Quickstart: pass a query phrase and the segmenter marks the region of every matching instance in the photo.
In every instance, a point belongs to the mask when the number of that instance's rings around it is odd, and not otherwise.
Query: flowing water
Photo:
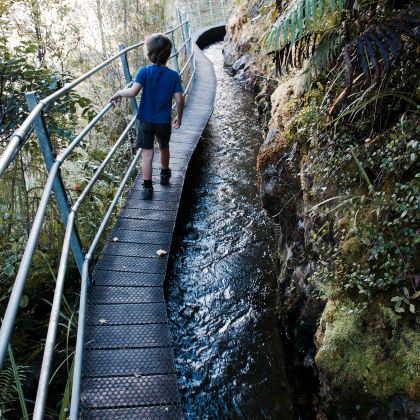
[[[193,419],[220,418],[258,418],[292,419],[291,400],[284,370],[283,351],[275,312],[276,300],[276,282],[271,251],[274,247],[268,222],[259,206],[256,184],[255,160],[261,139],[255,114],[254,98],[239,85],[223,68],[222,44],[215,44],[205,51],[214,65],[218,81],[215,109],[190,165],[172,253],[168,281],[168,310],[174,342],[174,349],[185,417]]]

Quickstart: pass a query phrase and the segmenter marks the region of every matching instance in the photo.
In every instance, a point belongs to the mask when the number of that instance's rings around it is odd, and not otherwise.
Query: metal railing
[[[98,122],[113,108],[113,104],[107,103],[60,154],[55,157],[44,115],[47,106],[79,85],[118,59],[120,59],[128,88],[133,82],[127,58],[128,53],[145,45],[143,41],[125,48],[123,44],[118,46],[118,53],[44,99],[39,100],[35,92],[28,93],[26,97],[30,113],[23,123],[13,134],[10,141],[0,159],[0,177],[4,173],[24,146],[32,131],[36,133],[41,151],[48,170],[48,176],[31,229],[2,323],[0,334],[0,370],[2,369],[34,253],[36,249],[49,202],[53,191],[57,200],[59,211],[65,227],[65,231],[45,346],[34,408],[33,419],[40,420],[44,416],[60,314],[69,255],[71,250],[81,274],[81,287],[76,348],[74,360],[70,419],[75,420],[79,417],[79,406],[87,299],[87,294],[90,282],[89,272],[91,260],[129,180],[141,156],[141,148],[137,151],[129,166],[88,250],[85,255],[75,224],[78,211],[118,149],[123,144],[134,124],[138,105],[134,97],[130,99],[131,109],[134,115],[89,181],[74,204],[70,205],[60,171],[61,166]],[[225,1],[209,0],[206,13],[203,3],[187,3],[176,8],[177,24],[165,32],[173,41],[173,49],[170,57],[173,66],[181,76],[188,74],[185,84],[184,95],[188,93],[192,86],[195,70],[194,52],[190,29],[226,21]],[[179,59],[181,52],[186,58],[181,69]],[[175,33],[179,41],[177,46]]]
[[[3,365],[34,253],[37,245],[49,201],[54,191],[65,227],[65,233],[53,300],[34,409],[33,419],[42,419],[44,415],[60,313],[60,308],[64,289],[65,277],[70,251],[74,254],[82,279],[73,382],[73,387],[70,417],[75,420],[78,416],[82,356],[84,340],[84,323],[86,312],[86,295],[90,281],[89,274],[90,262],[115,208],[124,191],[126,185],[141,156],[141,148],[134,156],[98,230],[87,253],[84,253],[75,224],[77,214],[79,209],[120,146],[126,139],[135,122],[135,114],[131,119],[74,204],[70,206],[60,171],[61,166],[86,136],[113,107],[112,103],[106,104],[102,109],[55,159],[43,111],[47,105],[68,92],[120,57],[127,85],[132,85],[132,77],[128,66],[127,53],[144,45],[143,41],[126,48],[120,44],[118,53],[46,98],[39,101],[34,91],[26,95],[30,114],[21,126],[17,129],[0,160],[0,174],[5,171],[24,145],[33,124],[48,171],[48,176],[32,226],[27,243],[11,293],[0,331],[0,370]],[[174,45],[171,57],[175,67],[179,69],[178,56],[185,51],[188,58],[180,71],[181,77],[188,68],[189,73],[184,94],[192,87],[194,52],[192,45],[188,18],[169,29],[166,33],[173,41]],[[177,30],[182,32],[182,44],[176,49],[174,34]],[[137,101],[132,97],[131,106],[133,114],[137,112]]]
[[[228,17],[233,5],[233,1],[221,0],[210,0],[206,1],[199,1],[183,3],[177,7],[177,21],[180,22],[185,19],[189,19],[191,23],[191,32],[194,33],[199,28],[217,24],[223,24],[227,22],[227,17]]]

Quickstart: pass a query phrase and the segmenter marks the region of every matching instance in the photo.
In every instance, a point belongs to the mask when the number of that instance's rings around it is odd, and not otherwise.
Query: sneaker
[[[167,170],[161,169],[160,178],[160,184],[163,185],[168,185],[171,177],[171,170],[169,167]]]
[[[141,191],[141,196],[143,200],[151,200],[153,196],[153,188],[151,187],[147,187],[143,185],[143,187]]]

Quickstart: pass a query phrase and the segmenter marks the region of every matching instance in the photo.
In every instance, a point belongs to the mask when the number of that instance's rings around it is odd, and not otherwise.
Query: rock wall
[[[402,356],[413,362],[413,367],[405,371],[405,381],[388,389],[380,382],[399,372],[390,368],[400,356],[396,351],[381,365],[381,356],[375,353],[371,360],[361,361],[354,365],[355,372],[366,370],[366,373],[340,374],[343,365],[352,370],[352,360],[359,360],[382,346],[375,336],[390,336],[392,317],[381,302],[373,304],[358,318],[350,308],[348,316],[343,314],[348,302],[323,289],[316,279],[320,264],[322,249],[317,249],[320,240],[313,237],[322,233],[322,223],[337,223],[334,228],[346,226],[346,216],[335,222],[327,222],[311,212],[311,208],[322,199],[326,181],[317,172],[324,169],[318,162],[320,157],[330,158],[328,148],[307,141],[308,135],[300,129],[302,122],[309,128],[311,121],[302,112],[305,94],[304,69],[293,72],[286,78],[276,80],[273,62],[270,56],[259,54],[257,46],[261,35],[267,28],[267,23],[262,22],[258,7],[252,3],[241,6],[234,11],[228,23],[224,49],[225,64],[246,87],[256,93],[256,106],[262,122],[262,143],[256,164],[259,172],[259,187],[261,203],[271,221],[277,242],[279,292],[278,307],[287,340],[288,368],[291,383],[294,383],[296,406],[301,418],[334,419],[369,418],[400,418],[411,419],[420,418],[419,404],[414,401],[420,397],[414,371],[419,366],[414,352],[409,351]],[[349,239],[347,233],[346,240],[340,239],[340,259],[362,259],[361,248],[354,237]],[[341,184],[335,179],[331,179],[330,195],[343,193]],[[406,339],[410,348],[418,343],[418,338],[407,332]],[[323,234],[323,244],[337,242],[329,233]],[[397,338],[388,338],[384,347],[394,348]],[[367,364],[382,366],[371,372]],[[348,336],[357,336],[359,341],[344,337],[348,328]],[[323,118],[311,115],[312,119]],[[399,336],[398,343],[405,339]],[[364,355],[358,354],[361,347]],[[338,356],[340,363],[333,361]],[[367,320],[372,321],[370,325],[366,325]]]

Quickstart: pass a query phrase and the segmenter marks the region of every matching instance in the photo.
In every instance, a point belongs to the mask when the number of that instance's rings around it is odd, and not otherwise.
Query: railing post
[[[47,168],[49,173],[54,162],[54,153],[46,125],[41,112],[34,120],[34,127],[36,131],[40,146]],[[70,213],[68,198],[65,189],[60,173],[59,171],[53,185],[53,189],[56,197],[61,217],[65,226],[67,225],[69,213]],[[79,236],[75,226],[71,238],[71,246],[80,274],[82,274],[84,256]],[[35,92],[30,92],[25,95],[30,112],[32,111],[39,102]]]
[[[177,5],[176,8],[176,15],[177,23],[180,24],[182,22],[181,17],[181,12],[179,7]]]
[[[129,83],[132,81],[132,77],[130,72],[126,53],[125,53],[120,56],[122,64],[124,74],[126,82]],[[137,114],[138,108],[138,106],[135,97],[131,97],[130,100],[131,107],[133,115]],[[117,49],[121,52],[125,49],[125,45],[123,44],[119,44]]]
[[[209,6],[211,18],[211,22],[214,24],[215,22],[213,10],[213,7],[212,0],[209,0]]]
[[[188,13],[188,17],[185,23],[186,36],[187,44],[188,57],[187,58],[191,55],[192,51],[191,37],[190,33],[189,24],[189,15]]]
[[[188,35],[188,23],[189,17],[188,13],[186,13],[182,12],[180,15],[183,20],[186,20],[184,26],[183,24],[184,42],[188,40],[189,36]],[[188,44],[186,50],[187,52],[188,50]]]
[[[181,11],[177,6],[176,11],[178,25],[182,23],[182,18]],[[181,35],[182,43],[184,43],[187,38],[185,36],[185,27],[184,23],[181,27]]]
[[[168,25],[168,30],[171,31],[169,34],[169,37],[172,43],[172,48],[171,55],[173,55],[172,59],[175,70],[179,73],[178,55],[177,50],[175,44],[175,40],[173,31],[172,31],[173,27],[172,25]]]
[[[224,0],[221,0],[221,5],[223,20],[224,23],[226,23],[226,15],[225,11]]]

